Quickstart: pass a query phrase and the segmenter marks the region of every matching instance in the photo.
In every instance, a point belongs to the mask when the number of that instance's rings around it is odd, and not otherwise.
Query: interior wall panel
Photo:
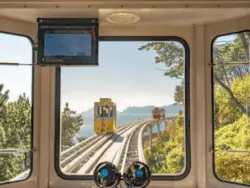
[[[43,68],[35,67],[34,76],[34,96],[33,127],[33,146],[34,150],[33,155],[33,168],[31,176],[26,180],[18,182],[12,182],[14,183],[0,185],[0,187],[9,188],[25,188],[29,187],[33,188],[38,187],[48,180],[48,155],[48,147],[49,143],[47,133],[45,128],[50,126],[46,121],[49,111],[48,104],[48,95],[45,94],[48,93],[48,85],[47,80],[49,83],[48,76],[49,68]],[[4,17],[0,17],[0,32],[3,32],[17,34],[27,36],[34,42],[35,42],[37,34],[37,28],[36,24],[22,21],[18,20],[9,19]],[[34,60],[36,63],[36,56],[34,53]],[[15,53],[13,51],[13,56]]]

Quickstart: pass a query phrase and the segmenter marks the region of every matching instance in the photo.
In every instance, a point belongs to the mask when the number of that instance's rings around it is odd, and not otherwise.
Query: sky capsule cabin
[[[111,99],[107,98],[100,98],[98,102],[95,102],[94,107],[94,132],[98,134],[101,133],[115,133],[116,131],[116,105]]]
[[[250,186],[249,173],[249,115],[250,97],[249,80],[249,62],[250,2],[246,0],[197,0],[125,1],[121,0],[115,1],[56,0],[52,1],[25,0],[1,0],[0,5],[0,79],[0,188],[42,188],[93,187],[93,169],[102,161],[109,161],[116,165],[122,176],[132,161],[137,160],[147,163],[152,171],[151,183],[147,187],[160,188],[246,188]],[[98,49],[99,66],[53,66],[40,66],[38,56],[41,41],[38,37],[38,18],[60,18],[98,19],[98,26],[91,33],[99,43],[91,53]],[[117,104],[117,137],[106,135],[97,136],[94,130],[93,105],[100,96],[110,96]],[[157,130],[151,121],[151,109],[163,105],[171,119],[166,118],[166,127]],[[72,51],[79,56],[83,38],[71,37]],[[70,46],[65,38],[63,45],[51,49],[61,49],[60,53],[66,52],[60,48]],[[60,51],[53,51],[55,58]],[[168,134],[172,130],[177,130],[172,134]],[[185,110],[179,115],[180,109]]]
[[[152,111],[152,119],[155,120],[160,120],[161,115],[161,111],[160,108],[153,108]]]

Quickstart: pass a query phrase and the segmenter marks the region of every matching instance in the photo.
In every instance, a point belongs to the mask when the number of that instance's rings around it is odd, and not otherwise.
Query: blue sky
[[[174,79],[164,76],[164,72],[156,69],[166,69],[165,64],[154,64],[156,54],[157,55],[155,51],[139,51],[138,48],[147,42],[99,42],[99,67],[67,67],[62,68],[62,77],[61,98],[62,104],[69,102],[71,108],[79,113],[92,107],[94,103],[100,97],[111,97],[117,104],[118,110],[123,110],[129,106],[139,106],[154,105],[158,106],[171,104],[175,101],[173,100],[175,85],[180,84],[180,80]],[[4,84],[6,89],[10,89],[10,100],[16,100],[19,94],[25,92],[30,98],[31,94],[31,67],[27,66],[0,66],[0,83]],[[31,45],[27,38],[4,34],[0,34],[0,62],[14,62],[30,64],[32,60]]]
[[[99,67],[82,67],[62,68],[62,101],[65,102],[67,101],[72,107],[78,111],[86,110],[92,107],[94,102],[98,100],[99,97],[111,97],[117,104],[118,110],[122,110],[129,106],[139,106],[154,105],[159,106],[173,103],[174,102],[173,98],[175,86],[180,83],[180,80],[174,79],[164,76],[164,72],[156,69],[157,68],[165,69],[165,64],[161,64],[157,65],[154,63],[156,54],[155,51],[139,51],[138,48],[147,42],[100,42],[99,51]]]
[[[235,39],[237,35],[233,34],[231,35],[221,36],[217,38],[216,37],[215,43],[218,43],[216,44],[221,43],[222,43],[231,41]]]
[[[11,101],[16,100],[20,94],[25,93],[31,99],[32,74],[30,66],[0,66],[0,84],[4,84],[4,90],[10,90],[9,96]],[[13,35],[5,34],[0,34],[0,62],[10,62],[30,64],[32,63],[32,47],[30,42],[27,38]]]

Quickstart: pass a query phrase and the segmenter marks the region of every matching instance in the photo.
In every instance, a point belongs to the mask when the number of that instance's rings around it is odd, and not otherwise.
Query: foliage
[[[224,89],[227,94],[229,99],[242,113],[246,113],[246,109],[244,105],[246,101],[239,100],[236,95],[237,93],[233,91],[231,86],[233,82],[238,79],[242,79],[250,74],[250,67],[246,65],[240,66],[226,66],[230,63],[240,62],[244,62],[248,61],[249,57],[249,48],[248,50],[249,42],[249,38],[248,33],[241,33],[236,35],[232,35],[234,39],[225,43],[219,44],[221,43],[215,43],[213,50],[213,63],[217,65],[214,68],[214,77],[215,85],[220,85]]]
[[[151,149],[146,148],[144,149],[145,157],[150,167],[151,165],[152,171],[153,173],[172,174],[177,174],[181,173],[184,169],[185,154],[184,153],[184,115],[182,114],[177,117],[175,121],[167,124],[167,128],[161,136],[157,138],[157,142],[154,142],[152,151],[149,150]]]
[[[182,81],[181,85],[177,85],[175,89],[174,98],[175,102],[178,103],[184,104],[184,84]]]
[[[30,138],[31,126],[31,105],[29,100],[24,94],[19,96],[18,100],[13,102],[8,102],[8,91],[3,93],[2,88],[3,90],[3,85],[1,85],[0,90],[0,95],[1,101],[0,108],[2,109],[1,113],[0,122],[0,126],[2,131],[1,133],[0,144],[1,148],[7,148],[30,149],[30,142],[31,136]],[[18,174],[23,171],[24,165],[24,155],[16,156],[11,155],[7,156],[0,156],[0,182],[9,180]]]
[[[157,55],[155,58],[155,63],[165,63],[167,69],[165,70],[164,71],[164,75],[173,78],[177,78],[182,80],[183,81],[184,77],[184,49],[181,43],[172,41],[168,41],[166,42],[151,42],[139,47],[139,50],[146,50],[148,51],[152,49],[152,50],[156,51]],[[184,89],[183,82],[182,83],[181,85],[177,85],[175,89],[175,97],[174,95],[175,102],[184,104],[184,97],[183,93]]]
[[[250,156],[249,152],[250,150],[250,119],[245,115],[246,109],[246,98],[250,93],[250,78],[249,67],[244,66],[232,67],[223,66],[219,68],[214,68],[215,76],[215,80],[218,79],[219,74],[224,75],[222,81],[219,81],[215,86],[215,105],[214,109],[215,117],[215,124],[216,128],[215,135],[215,170],[218,178],[229,181],[250,184],[250,166],[249,168]],[[215,63],[221,63],[233,61],[244,61],[248,60],[247,52],[241,46],[242,41],[238,35],[235,40],[225,45],[221,45],[216,55],[221,54],[215,58]],[[239,150],[243,152],[233,152]],[[241,38],[245,38],[241,34]],[[221,56],[221,59],[217,58]]]
[[[7,134],[9,139],[11,137],[13,138],[7,140],[5,144],[5,147],[11,148],[30,149],[31,137],[31,105],[29,99],[23,94],[24,95],[20,95],[17,101],[11,102],[8,103],[7,108],[7,114],[4,123],[6,136]]]
[[[181,43],[172,41],[169,41],[165,42],[151,42],[139,47],[139,50],[145,50],[150,51],[148,50],[152,49],[156,52],[158,56],[155,57],[155,62],[158,63],[165,63],[167,68],[165,71],[164,75],[172,78],[176,78],[183,79],[184,67],[184,49]]]
[[[78,131],[80,130],[80,126],[82,125],[83,121],[82,116],[80,115],[76,115],[76,112],[71,110],[68,103],[66,103],[64,109],[62,113],[61,130],[61,144],[62,150],[74,145],[74,143],[73,139]],[[83,140],[82,138],[78,138],[78,139]]]
[[[215,150],[230,150],[228,149],[249,150],[250,152],[250,136],[249,138],[250,132],[250,120],[246,115],[242,115],[240,119],[229,125],[222,127],[215,132]]]
[[[147,162],[151,166],[153,173],[176,174],[181,173],[184,169],[184,114],[180,114],[173,123],[168,123],[166,131],[160,136],[162,137],[157,138],[157,142],[153,143],[153,148],[151,152],[147,147],[144,152]],[[174,99],[176,103],[180,103],[184,104],[184,49],[182,45],[178,42],[167,41],[169,42],[151,42],[144,45],[139,48],[139,50],[152,50],[156,51],[157,55],[155,58],[155,63],[165,63],[166,67],[164,75],[172,78],[176,78],[182,80],[181,84],[176,86],[174,95]],[[165,135],[167,139],[163,139]]]
[[[0,84],[0,147],[2,147],[6,141],[6,136],[4,128],[4,118],[2,118],[6,116],[6,104],[8,99],[8,95],[9,91],[7,91],[3,92],[3,89],[4,85],[2,84]]]
[[[215,94],[216,112],[216,126],[220,125],[221,126],[229,124],[237,120],[241,117],[243,113],[239,107],[232,101],[230,95],[225,91],[223,87],[219,86],[215,88]],[[233,80],[231,85],[229,86],[231,91],[240,103],[246,108],[246,97],[249,96],[250,92],[250,74],[246,74],[246,75],[242,77],[238,77],[234,80]]]
[[[31,112],[31,104],[29,98],[24,94],[20,95],[16,101],[9,102],[9,91],[3,91],[4,86],[0,83],[0,148],[3,149],[31,149]],[[62,114],[62,141],[64,145],[69,146],[73,145],[73,139],[75,135],[79,130],[83,120],[81,116],[76,116],[76,113],[70,109],[68,103],[66,103],[64,110]],[[25,170],[25,156],[26,155],[22,154],[17,156],[11,155],[0,156],[0,182],[7,181],[16,176]],[[79,142],[85,139],[83,138],[78,138]]]
[[[250,162],[250,154],[248,153],[230,153],[220,152],[216,152],[215,155],[215,170],[217,175],[220,179],[229,181],[234,182],[250,184],[250,176],[249,178],[250,168],[249,166]]]
[[[229,125],[222,127],[217,131],[215,133],[215,164],[217,176],[222,179],[225,180],[250,184],[250,165],[249,167],[250,161],[250,136],[249,138],[250,132],[250,120],[247,116],[243,114],[241,118],[233,123]],[[224,152],[231,150],[241,150],[247,152]]]
[[[234,79],[238,77],[242,77],[249,73],[250,73],[250,68],[246,66],[234,67],[230,67],[224,66],[228,63],[238,61],[247,61],[249,58],[249,48],[248,50],[249,42],[249,33],[242,33],[238,34],[235,34],[233,40],[225,43],[214,43],[213,50],[213,57],[214,63],[220,65],[214,68],[214,76],[215,84],[222,86],[225,91],[229,94],[231,99],[240,110],[245,114],[246,110],[241,102],[237,100],[237,99],[231,91],[229,87]],[[165,75],[174,78],[181,79],[183,82],[185,72],[184,71],[185,62],[184,59],[184,49],[182,45],[178,42],[166,41],[168,42],[150,42],[140,47],[139,46],[139,50],[153,50],[158,54],[155,58],[155,63],[164,63],[166,66]],[[185,101],[179,97],[181,86],[176,86],[176,90],[174,98],[176,102]]]

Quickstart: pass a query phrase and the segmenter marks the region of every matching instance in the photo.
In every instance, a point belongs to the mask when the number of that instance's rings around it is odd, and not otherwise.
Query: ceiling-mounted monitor
[[[93,19],[87,18],[39,18],[37,19],[38,25],[38,64],[43,66],[50,65],[56,65],[60,66],[67,65],[98,65],[98,19],[96,18]]]

